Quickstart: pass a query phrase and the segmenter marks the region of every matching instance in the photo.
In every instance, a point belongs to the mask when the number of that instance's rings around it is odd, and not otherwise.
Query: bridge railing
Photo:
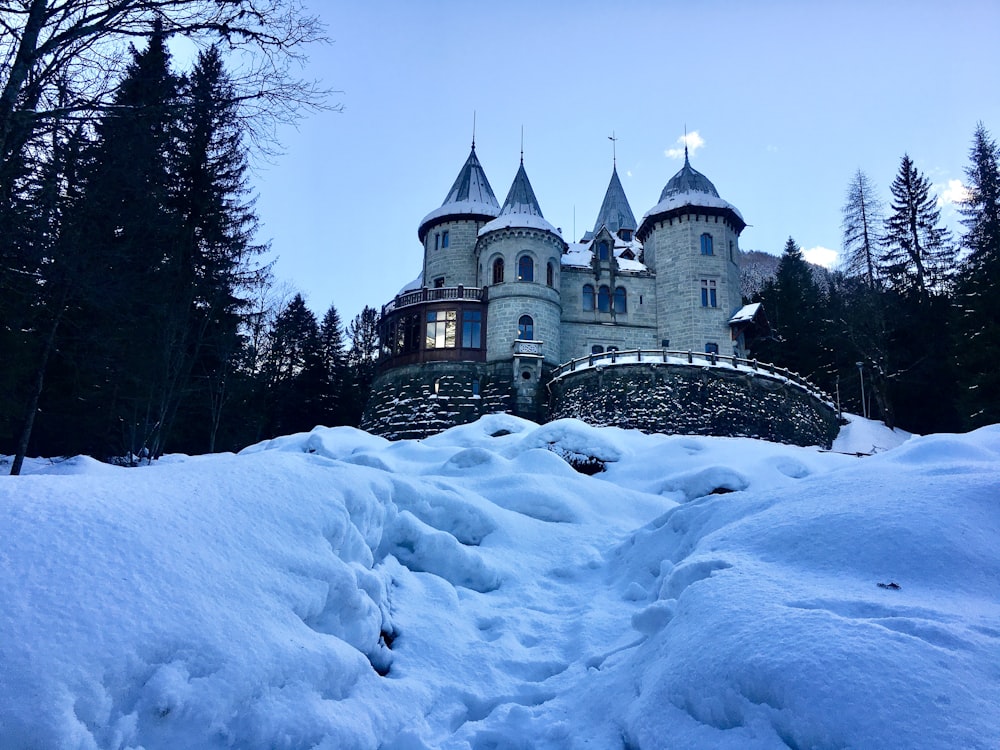
[[[768,363],[723,354],[659,349],[650,350],[632,349],[628,350],[614,350],[582,356],[569,361],[556,368],[551,375],[550,384],[570,373],[588,368],[636,364],[664,364],[695,367],[716,367],[751,373],[788,382],[801,388],[825,402],[832,403],[830,397],[809,380],[790,370]]]

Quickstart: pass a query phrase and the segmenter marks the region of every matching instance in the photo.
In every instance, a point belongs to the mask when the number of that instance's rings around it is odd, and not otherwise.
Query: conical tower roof
[[[691,167],[688,157],[687,147],[685,150],[685,159],[684,166],[668,182],[661,193],[660,202],[671,196],[684,193],[704,193],[719,198],[719,194],[712,182],[702,174]]]
[[[480,236],[496,229],[511,227],[525,227],[545,230],[559,236],[559,232],[544,218],[525,170],[522,159],[499,216],[479,230]]]
[[[441,206],[428,214],[421,222],[417,230],[421,243],[432,225],[446,219],[461,217],[492,218],[500,214],[500,207],[478,158],[473,144],[470,154]]]
[[[637,230],[637,224],[625,194],[615,167],[593,230],[594,236],[605,226],[611,233],[616,234],[622,229]]]
[[[691,207],[709,209],[708,213],[730,217],[738,234],[747,225],[738,209],[720,197],[715,187],[709,179],[691,167],[686,148],[684,166],[668,182],[661,193],[658,204],[645,213],[636,234],[637,239],[644,242],[656,221],[689,211]]]

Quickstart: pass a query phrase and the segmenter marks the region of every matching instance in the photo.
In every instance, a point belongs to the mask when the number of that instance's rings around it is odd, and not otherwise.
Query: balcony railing
[[[486,301],[487,295],[487,288],[467,287],[460,285],[455,287],[423,288],[399,294],[390,302],[383,306],[382,311],[383,316],[396,310],[409,306],[438,301],[457,300]]]

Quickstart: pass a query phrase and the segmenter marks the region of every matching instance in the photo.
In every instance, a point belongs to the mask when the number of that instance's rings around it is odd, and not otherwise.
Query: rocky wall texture
[[[395,368],[379,375],[373,386],[373,391],[362,418],[361,429],[391,440],[422,438],[456,425],[472,422],[485,414],[514,411],[511,363],[493,364],[462,362],[451,363],[439,362]]]
[[[788,382],[760,375],[717,368],[659,364],[624,364],[611,367],[596,367],[567,374],[550,386],[550,419],[574,417],[593,425],[640,429],[645,432],[750,437],[788,444],[830,446],[839,429],[838,419],[832,406],[801,388]]]

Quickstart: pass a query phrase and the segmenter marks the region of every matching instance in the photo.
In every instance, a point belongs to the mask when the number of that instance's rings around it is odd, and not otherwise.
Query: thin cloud
[[[802,250],[804,258],[810,263],[830,269],[834,268],[838,261],[839,253],[835,250],[821,246],[817,246],[812,248]]]
[[[680,159],[684,157],[685,153],[685,146],[692,155],[706,143],[700,135],[698,131],[691,131],[691,132],[681,136],[676,140],[680,147],[666,149],[664,153],[668,158],[675,159]]]
[[[944,185],[939,185],[935,186],[938,190],[937,206],[941,207],[947,204],[958,204],[966,202],[969,197],[969,192],[959,179],[951,179]]]

